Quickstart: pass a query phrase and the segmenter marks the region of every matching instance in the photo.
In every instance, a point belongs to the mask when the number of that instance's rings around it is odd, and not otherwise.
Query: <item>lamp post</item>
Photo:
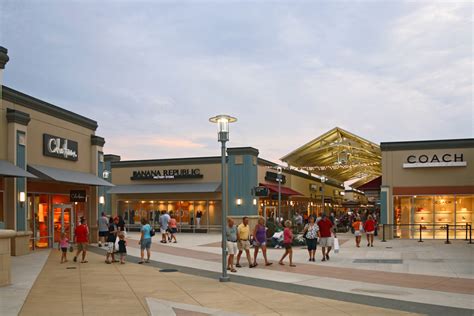
[[[282,173],[282,169],[279,165],[279,167],[277,167],[277,173],[278,191],[278,218],[280,221],[281,217],[281,191]]]
[[[324,214],[325,209],[325,205],[324,188],[324,184],[326,181],[328,179],[324,176],[321,177],[322,189],[322,213]]]
[[[228,115],[219,115],[209,119],[210,122],[218,124],[218,141],[221,142],[221,174],[222,188],[222,276],[219,278],[220,282],[227,282],[230,280],[227,274],[226,255],[226,233],[227,201],[227,191],[226,166],[226,143],[229,139],[229,123],[237,122],[237,119]]]

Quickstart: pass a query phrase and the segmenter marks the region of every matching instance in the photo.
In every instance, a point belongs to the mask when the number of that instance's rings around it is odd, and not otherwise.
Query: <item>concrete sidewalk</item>
[[[402,315],[408,313],[327,299],[235,283],[221,283],[213,279],[175,272],[167,273],[161,272],[152,264],[139,265],[131,262],[122,265],[117,263],[110,265],[104,264],[104,256],[89,252],[88,257],[89,262],[85,264],[69,262],[65,264],[59,264],[59,252],[52,251],[45,266],[33,286],[19,315],[144,315],[151,314],[165,316],[153,303],[150,311],[148,303],[153,299],[159,299],[172,304],[187,304],[183,307],[174,309],[175,315],[210,315],[198,311],[203,307],[219,310],[220,315],[227,315],[231,312],[247,315],[315,315],[319,314],[340,315]]]

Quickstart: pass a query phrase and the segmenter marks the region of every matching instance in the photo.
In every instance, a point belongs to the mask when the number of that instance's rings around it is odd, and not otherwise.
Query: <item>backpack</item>
[[[152,237],[155,236],[156,233],[154,228],[151,228],[150,232],[150,236]]]

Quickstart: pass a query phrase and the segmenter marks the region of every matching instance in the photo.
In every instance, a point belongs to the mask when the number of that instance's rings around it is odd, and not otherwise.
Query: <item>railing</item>
[[[221,230],[221,225],[210,225],[204,224],[199,225],[184,224],[186,225],[181,224],[181,226],[178,222],[177,228],[179,233],[201,233],[220,232]],[[126,224],[126,230],[128,231],[132,231],[139,232],[141,228],[142,224]],[[158,223],[150,223],[150,224],[154,229],[158,231],[160,226]]]
[[[469,244],[472,244],[472,225],[467,223],[464,225],[455,225],[447,224],[438,228],[434,225],[430,226],[432,232],[432,236],[435,236],[436,231],[446,231],[446,236],[444,240],[446,244],[451,244],[450,237],[450,230],[453,230],[455,234],[455,238],[457,239],[456,233],[460,231],[465,231],[465,237],[464,241],[468,241]],[[418,242],[424,242],[423,237],[423,231],[425,231],[427,226],[422,224],[382,224],[382,242],[386,242],[386,229],[392,229],[392,232],[398,229],[402,229],[404,227],[412,227],[412,231],[413,237],[417,233],[418,235]],[[458,229],[459,226],[462,229]],[[419,230],[416,232],[416,228]],[[434,237],[429,239],[435,239]]]

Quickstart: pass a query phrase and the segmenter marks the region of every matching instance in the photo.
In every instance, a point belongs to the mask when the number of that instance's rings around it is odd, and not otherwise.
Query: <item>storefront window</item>
[[[465,238],[466,234],[466,224],[472,224],[473,203],[474,197],[472,196],[438,195],[440,196],[394,196],[394,223],[397,224],[395,231],[396,236],[403,238],[419,238],[421,229],[422,239],[436,238],[437,239],[443,239],[447,237],[447,229],[449,224],[449,235],[451,239],[460,238]]]

